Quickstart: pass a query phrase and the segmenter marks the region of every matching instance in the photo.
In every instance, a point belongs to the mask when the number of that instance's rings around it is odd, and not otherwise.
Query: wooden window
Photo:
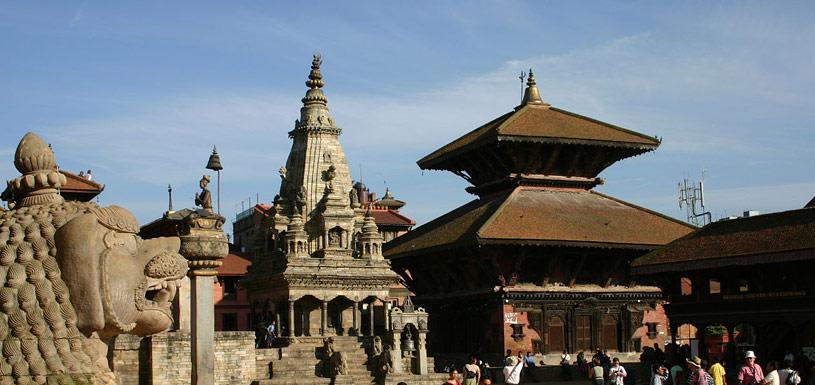
[[[566,349],[565,342],[565,325],[561,317],[554,316],[549,319],[547,327],[548,327],[547,333],[548,345],[548,353],[560,353]]]
[[[591,336],[592,334],[591,319],[591,315],[578,315],[576,318],[576,328],[575,332],[576,338],[576,351],[583,350],[592,350],[592,340]]]
[[[709,282],[709,293],[712,294],[720,294],[721,292],[721,284],[719,280],[717,279],[710,279]]]
[[[681,295],[686,296],[691,295],[693,291],[693,287],[692,280],[688,277],[682,277],[680,280],[680,289]]]

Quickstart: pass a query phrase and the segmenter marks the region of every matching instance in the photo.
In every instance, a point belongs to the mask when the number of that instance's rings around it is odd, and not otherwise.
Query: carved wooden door
[[[617,322],[616,318],[610,315],[605,315],[602,320],[602,327],[601,331],[602,335],[602,348],[605,349],[618,350],[618,341],[617,334],[618,329]]]
[[[559,353],[565,350],[565,329],[563,320],[557,316],[549,318],[548,327],[548,349],[547,353]]]
[[[592,337],[591,339],[592,333],[592,320],[590,315],[577,315],[576,318],[576,328],[575,332],[576,338],[576,351],[585,350],[592,350]]]

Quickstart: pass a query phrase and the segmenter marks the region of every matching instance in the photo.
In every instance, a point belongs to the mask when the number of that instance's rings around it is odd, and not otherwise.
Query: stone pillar
[[[360,325],[359,302],[355,301],[353,303],[353,324],[352,328],[354,333],[357,335],[361,334],[360,333]]]
[[[291,300],[288,300],[288,338],[289,336],[292,340],[295,336],[295,326],[294,309],[294,305],[295,301]]]
[[[215,214],[208,210],[196,210],[188,215],[183,221],[180,252],[188,261],[190,269],[188,275],[190,280],[191,320],[191,359],[192,363],[191,384],[196,385],[211,385],[215,384],[214,367],[214,318],[213,287],[217,272],[216,268],[222,264],[219,260],[228,255],[228,245],[225,234],[221,229],[225,219],[219,215]]]
[[[199,275],[201,276],[192,275],[190,279],[192,306],[191,318],[194,320],[191,326],[192,337],[191,352],[193,360],[192,384],[201,385],[214,385],[214,318],[213,287],[216,276]]]
[[[385,330],[386,332],[392,330],[390,311],[391,302],[385,302],[384,305],[385,306],[384,310]]]
[[[416,361],[417,359],[416,369],[419,375],[428,375],[428,360],[426,348],[426,331],[419,331],[418,336],[417,352]]]
[[[322,301],[321,312],[321,335],[323,335],[324,336],[328,334],[328,302],[324,300]]]
[[[375,326],[374,322],[375,318],[374,306],[374,302],[372,302],[368,304],[369,310],[369,336],[374,336],[375,332]]]
[[[396,358],[392,364],[394,369],[394,373],[403,373],[403,365],[401,347],[401,330],[394,330],[392,334],[391,341],[392,341],[391,350],[393,350]]]

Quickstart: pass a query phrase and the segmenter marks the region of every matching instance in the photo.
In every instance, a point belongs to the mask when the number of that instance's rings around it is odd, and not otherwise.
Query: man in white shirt
[[[506,359],[505,366],[503,369],[503,374],[505,378],[505,384],[514,385],[520,384],[521,374],[523,367],[523,362],[517,359],[516,357],[511,356]]]
[[[776,361],[770,361],[767,365],[767,374],[763,380],[761,384],[764,385],[781,385],[778,371],[776,370],[778,365]]]
[[[620,365],[619,358],[615,357],[612,362],[612,366],[609,370],[608,378],[610,382],[610,384],[615,385],[624,385],[624,378],[628,375],[624,367]]]
[[[801,380],[800,375],[795,371],[791,369],[791,361],[784,360],[781,364],[781,369],[778,370],[778,376],[780,385],[788,385],[792,384],[796,385],[800,384]],[[793,380],[790,383],[788,380],[791,375]]]

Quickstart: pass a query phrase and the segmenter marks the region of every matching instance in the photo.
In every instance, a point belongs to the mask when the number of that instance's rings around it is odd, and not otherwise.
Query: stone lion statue
[[[140,226],[130,212],[118,206],[101,207],[93,203],[67,202],[56,192],[65,182],[65,176],[56,171],[53,152],[37,135],[28,132],[21,141],[15,154],[15,166],[23,175],[9,182],[12,209],[0,213],[0,338],[3,358],[0,362],[0,384],[118,384],[117,379],[107,366],[105,339],[121,333],[147,335],[166,330],[172,323],[170,304],[175,294],[178,280],[186,274],[187,263],[178,253],[180,242],[178,238],[141,239],[137,234]]]

